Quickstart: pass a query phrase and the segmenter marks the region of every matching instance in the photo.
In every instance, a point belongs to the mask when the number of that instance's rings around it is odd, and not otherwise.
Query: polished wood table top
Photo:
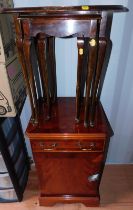
[[[35,125],[31,123],[29,123],[27,130],[28,137],[33,138],[39,136],[40,138],[45,137],[51,138],[52,137],[56,137],[58,138],[62,136],[64,138],[79,138],[81,134],[83,136],[81,137],[91,135],[92,137],[101,136],[101,138],[105,138],[108,136],[110,137],[113,133],[106,116],[103,110],[101,103],[98,104],[96,109],[95,122],[95,127],[93,128],[91,127],[85,128],[83,124],[84,118],[84,111],[82,108],[81,114],[81,118],[80,123],[76,123],[75,120],[75,107],[76,99],[73,97],[61,97],[59,98],[58,98],[51,111],[51,118],[47,120],[47,111],[46,104],[40,103],[39,114],[39,123]]]
[[[22,15],[27,14],[34,14],[36,16],[40,15],[42,13],[43,15],[48,14],[52,15],[59,14],[63,15],[64,14],[71,14],[69,15],[76,14],[91,14],[89,13],[98,14],[98,13],[103,11],[110,12],[127,12],[128,10],[127,8],[121,5],[84,5],[82,6],[58,6],[52,7],[54,6],[42,7],[30,7],[12,8],[7,8],[2,10],[1,12],[6,13],[18,13]],[[35,12],[37,13],[34,13]]]

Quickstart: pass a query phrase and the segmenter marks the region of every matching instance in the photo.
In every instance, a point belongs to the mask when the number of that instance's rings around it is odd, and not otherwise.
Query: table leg
[[[95,78],[93,91],[92,96],[91,106],[90,121],[90,125],[93,126],[94,126],[95,111],[96,105],[97,93],[100,80],[100,78],[101,74],[104,61],[106,50],[107,45],[107,41],[106,38],[100,38],[99,41],[98,59],[96,72],[96,76]]]
[[[55,37],[49,37],[47,38],[48,44],[48,54],[49,68],[50,80],[50,84],[51,94],[52,102],[56,102],[55,101],[57,97],[57,88],[56,73],[56,66],[55,51]]]
[[[84,47],[84,39],[82,38],[77,38],[78,55],[78,63],[77,74],[77,78],[76,93],[76,120],[75,118],[76,122],[79,122],[80,118],[80,114],[81,102],[81,87],[82,73],[83,63]]]
[[[21,27],[21,23],[20,18],[19,20],[17,16],[15,16],[14,19],[15,26],[16,32],[16,43],[18,51],[18,56],[20,63],[22,67],[22,71],[24,78],[26,86],[30,101],[31,109],[31,113],[32,111],[31,116],[32,114],[31,118],[31,122],[34,122],[35,118],[35,111],[33,101],[32,94],[29,81],[28,76],[28,74],[25,62],[23,48],[23,41]]]
[[[47,50],[46,45],[46,37],[40,37],[42,38],[38,38],[37,42],[38,52],[38,57],[40,73],[42,85],[43,90],[46,94],[47,111],[47,118],[49,119],[51,115],[51,110],[50,95],[49,87],[48,74],[47,60],[46,51]]]
[[[89,123],[89,119],[90,107],[90,101],[92,85],[94,77],[95,67],[96,69],[97,57],[97,44],[96,39],[92,39],[94,38],[90,39],[88,44],[89,46],[89,54],[88,65],[88,69],[86,83],[86,88],[85,105],[85,109],[84,122],[84,126],[87,127],[88,127]]]
[[[28,77],[30,85],[32,96],[33,101],[34,105],[35,115],[35,119],[34,123],[38,123],[38,111],[37,96],[37,89],[35,83],[35,76],[34,76],[32,64],[31,59],[31,54],[30,50],[31,46],[31,40],[27,38],[25,40],[24,38],[23,45],[24,53],[26,65],[28,74]]]

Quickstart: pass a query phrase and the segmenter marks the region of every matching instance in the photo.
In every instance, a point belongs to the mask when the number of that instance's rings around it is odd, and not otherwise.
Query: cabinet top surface
[[[53,105],[52,110],[51,119],[49,120],[47,119],[46,114],[46,110],[45,106],[41,104],[40,106],[39,119],[39,123],[35,125],[31,123],[29,123],[26,133],[27,133],[28,137],[32,138],[36,137],[38,138],[40,134],[40,138],[46,136],[50,137],[50,135],[55,137],[60,135],[68,137],[70,134],[70,137],[76,136],[78,137],[79,135],[84,136],[89,134],[93,136],[97,136],[101,135],[101,137],[105,138],[106,136],[110,136],[112,135],[112,131],[108,121],[101,104],[100,103],[97,105],[95,119],[95,125],[92,129],[92,127],[85,128],[84,125],[84,112],[82,109],[81,114],[80,123],[76,123],[75,118],[75,102],[76,104],[75,98],[68,98],[70,97],[65,98],[61,97],[63,98],[58,98],[57,102]]]
[[[12,8],[7,8],[0,10],[0,13],[19,13],[20,15],[29,14],[33,14],[36,16],[40,15],[42,13],[43,15],[56,14],[62,15],[65,14],[78,14],[80,15],[93,13],[94,14],[98,14],[96,13],[104,11],[109,12],[127,12],[128,10],[127,8],[121,5],[88,5],[84,5],[82,6],[67,6],[69,7],[63,6],[58,6],[52,7],[54,6],[44,7],[30,7]]]

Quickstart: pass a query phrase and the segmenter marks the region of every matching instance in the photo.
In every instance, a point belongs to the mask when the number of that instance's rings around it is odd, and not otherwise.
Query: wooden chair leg
[[[78,55],[78,63],[77,74],[77,78],[76,93],[76,119],[75,117],[76,122],[79,122],[80,118],[80,114],[81,102],[81,86],[82,72],[83,62],[84,46],[84,39],[82,38],[77,38]]]

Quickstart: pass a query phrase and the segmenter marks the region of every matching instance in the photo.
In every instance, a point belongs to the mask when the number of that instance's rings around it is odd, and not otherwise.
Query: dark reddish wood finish
[[[99,153],[89,153],[91,154],[83,153],[70,153],[69,151],[65,153],[46,153],[44,152],[39,154],[35,153],[34,152],[34,156],[37,168],[40,184],[41,197],[42,196],[50,196],[48,197],[55,196],[63,196],[68,195],[72,196],[75,195],[75,197],[82,196],[94,197],[99,195],[98,189],[98,185],[99,181],[89,182],[88,177],[101,172],[101,166],[103,159],[103,154]]]
[[[107,39],[105,38],[100,38],[99,40],[98,51],[97,60],[98,60],[97,62],[95,75],[94,86],[92,90],[92,95],[91,108],[90,121],[91,125],[93,125],[94,127],[94,124],[95,110],[96,106],[97,94],[99,82],[100,82],[100,78],[101,74],[104,61],[106,51],[107,43]]]
[[[18,50],[19,54],[18,52],[18,57],[22,67],[23,74],[25,81],[29,97],[30,101],[31,109],[32,116],[31,117],[31,121],[34,122],[35,118],[35,112],[32,96],[32,92],[30,87],[29,76],[26,66],[26,63],[24,58],[23,45],[23,36],[21,30],[21,23],[17,17],[16,15],[14,18],[14,22],[16,33],[16,43]]]
[[[109,139],[112,134],[112,130],[109,124],[102,107],[100,103],[96,109],[96,116],[95,121],[97,125],[93,128],[89,127],[85,128],[82,122],[84,119],[84,110],[81,111],[81,122],[76,125],[75,118],[75,111],[74,107],[76,102],[76,98],[58,98],[51,112],[51,120],[47,120],[47,112],[45,108],[45,104],[40,103],[39,123],[35,125],[29,123],[26,133],[30,139],[35,162],[37,169],[40,186],[40,197],[39,199],[40,205],[50,206],[58,202],[67,203],[79,202],[83,203],[87,206],[99,206],[99,186],[105,159],[105,150]],[[98,176],[95,181],[89,181],[89,178],[94,175]]]
[[[47,108],[46,104],[41,102],[40,104],[38,117],[39,121],[38,124],[34,125],[31,123],[29,123],[27,130],[29,138],[33,140],[33,137],[40,138],[45,138],[45,137],[50,139],[53,137],[59,139],[62,135],[63,140],[64,138],[69,139],[67,138],[73,139],[71,138],[77,139],[76,135],[78,135],[78,138],[80,138],[80,134],[84,135],[84,137],[90,135],[92,139],[93,138],[97,138],[97,132],[100,139],[101,138],[105,138],[111,135],[110,130],[108,127],[107,120],[103,111],[102,105],[99,102],[99,104],[96,108],[95,123],[95,127],[93,128],[91,127],[85,128],[83,124],[84,120],[84,110],[82,106],[81,113],[81,120],[79,124],[78,125],[75,121],[75,111],[76,99],[72,97],[60,97],[62,98],[58,98],[58,99],[52,108],[51,117],[51,119],[47,119]]]
[[[88,53],[88,57],[78,53],[77,87],[76,90],[76,121],[80,122],[80,115],[81,99],[83,95],[82,86],[85,87],[85,82],[82,83],[82,79],[86,77],[83,70],[85,64],[89,59],[88,65],[88,69],[86,81],[86,93],[84,106],[85,110],[84,123],[85,127],[94,126],[95,110],[98,88],[105,54],[104,45],[102,44],[99,45],[100,39],[104,39],[108,40],[106,36],[107,26],[108,12],[127,12],[128,9],[120,5],[104,5],[100,6],[98,5],[94,6],[84,5],[86,6],[62,7],[43,7],[21,8],[6,9],[2,10],[2,13],[11,13],[15,15],[15,21],[17,37],[17,44],[21,62],[23,66],[25,79],[26,81],[29,94],[32,112],[32,123],[38,123],[37,108],[38,108],[37,101],[37,93],[38,91],[35,85],[36,81],[31,61],[31,54],[30,50],[31,42],[31,38],[34,37],[37,41],[38,63],[39,63],[41,83],[43,91],[42,97],[46,99],[47,104],[48,118],[51,116],[51,102],[54,103],[57,95],[56,78],[55,62],[54,43],[54,37],[65,37],[69,36],[78,37],[78,49],[80,50],[81,41],[82,39],[82,48],[89,48],[89,51],[83,50]],[[96,44],[86,44],[84,41],[85,37],[96,42]],[[24,53],[26,65],[24,65],[23,56]],[[27,72],[30,72],[28,78],[27,77]],[[86,57],[86,62],[84,61]]]
[[[95,30],[96,32],[95,36],[90,39],[87,47],[89,47],[89,52],[88,65],[88,69],[86,83],[86,91],[85,104],[85,108],[84,125],[86,127],[88,127],[89,123],[88,120],[89,112],[91,111],[90,108],[91,107],[90,105],[92,97],[93,91],[93,86],[95,79],[95,72],[97,64],[98,56],[97,58],[98,54],[99,37],[99,20],[95,26]],[[93,127],[93,125],[91,121],[90,122],[90,126]],[[94,41],[94,45],[93,43]]]
[[[45,55],[46,51],[45,47],[46,43],[46,37],[40,37],[36,39],[37,52],[38,60],[39,70],[41,83],[42,85],[42,92],[43,90],[42,96],[44,100],[48,97],[47,96],[46,96],[48,93],[49,92],[47,86],[46,87],[47,81],[47,76],[45,75],[46,69],[46,65],[45,61],[46,63]],[[48,103],[49,98],[48,98],[47,101]],[[48,96],[49,97],[49,94]]]
[[[26,133],[30,139],[34,158],[36,165],[38,174],[40,190],[40,197],[39,199],[40,205],[48,206],[53,205],[58,202],[67,203],[74,203],[78,202],[83,203],[87,206],[98,206],[100,201],[99,190],[99,186],[106,156],[107,148],[110,136],[113,134],[112,130],[97,96],[106,50],[109,39],[107,35],[108,23],[108,12],[127,12],[128,8],[118,5],[87,6],[67,7],[45,7],[4,9],[0,13],[10,13],[14,14],[14,18],[17,38],[16,40],[20,59],[30,99],[32,114],[31,120],[28,125]],[[78,57],[77,81],[76,92],[76,98],[57,98],[55,58],[55,37],[77,37]],[[38,98],[38,91],[34,69],[31,60],[31,46],[33,38],[36,42],[37,56],[42,89],[42,98]],[[86,90],[85,98],[83,103],[83,95],[85,84]]]
[[[32,67],[31,56],[31,50],[30,52],[31,44],[31,40],[26,38],[25,37],[23,43],[24,57],[27,69],[28,74],[28,78],[30,85],[31,92],[32,96],[32,100],[34,105],[35,115],[34,119],[34,123],[38,123],[38,112],[37,97],[37,91],[35,83],[35,80]]]
[[[52,102],[53,104],[56,100],[57,96],[57,88],[56,73],[56,65],[55,50],[55,37],[49,37],[47,38],[48,42],[47,54],[48,58],[48,69],[50,81],[50,89]]]
[[[102,152],[104,151],[105,141],[103,140],[100,141],[96,139],[92,139],[92,141],[89,141],[86,139],[79,140],[78,138],[76,139],[70,139],[66,141],[67,140],[60,140],[58,139],[54,140],[54,137],[53,139],[43,140],[39,140],[32,143],[32,148],[33,152],[50,152],[48,151],[55,152],[64,152],[70,150],[68,151],[77,152],[83,152],[81,151],[88,152]]]
[[[35,16],[46,15],[53,15],[57,14],[66,15],[70,15],[70,17],[73,13],[73,15],[80,14],[80,15],[91,14],[91,13],[96,14],[100,12],[127,12],[128,10],[127,8],[121,5],[85,5],[88,7],[80,6],[68,6],[70,7],[65,6],[61,7],[57,6],[51,7],[53,6],[47,7],[30,7],[14,8],[10,8],[2,9],[2,13],[7,13],[7,14],[11,13],[14,14],[18,13],[21,15],[27,15],[34,14]]]
[[[50,95],[50,90],[49,86],[48,73],[47,56],[47,41],[46,37],[42,36],[41,35],[38,39],[38,44],[37,42],[38,48],[38,58],[40,71],[42,86],[43,89],[46,94],[46,99],[48,101],[46,101],[48,113],[47,111],[47,118],[50,118],[51,113],[50,108],[51,110]],[[44,98],[44,95],[43,96]]]
[[[81,84],[83,72],[82,73],[83,69],[83,65],[82,67],[83,62],[84,50],[84,39],[82,38],[77,38],[78,55],[78,61],[77,74],[77,78],[76,93],[76,121],[79,122],[80,113],[81,105]]]

